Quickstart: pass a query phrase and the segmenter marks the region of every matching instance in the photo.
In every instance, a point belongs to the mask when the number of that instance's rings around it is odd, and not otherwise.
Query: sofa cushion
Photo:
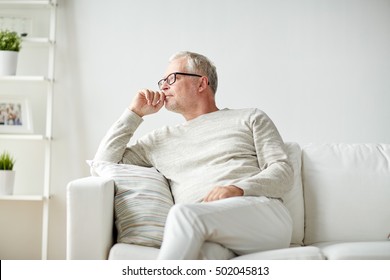
[[[302,184],[301,175],[301,150],[300,146],[296,143],[286,143],[287,154],[293,167],[294,175],[294,181],[292,189],[283,197],[284,204],[289,211],[293,221],[293,227],[292,238],[291,243],[297,245],[303,245],[304,229],[304,205]]]
[[[115,244],[114,244],[110,251],[108,259],[111,260],[156,260],[158,256],[159,250],[159,249],[151,247],[142,246],[138,245],[121,243],[117,243]]]
[[[131,165],[121,164],[117,164],[101,161],[96,162],[90,162],[91,170],[92,175],[113,178],[116,187],[114,204],[115,214],[115,223],[118,231],[117,242],[124,243],[135,244],[159,248],[161,245],[166,218],[170,209],[173,204],[173,200],[167,180],[154,168],[149,168]]]
[[[323,253],[326,259],[333,260],[390,260],[390,241],[373,241],[369,242],[331,242],[317,243],[312,246],[318,247]]]
[[[132,244],[116,243],[111,249],[109,255],[109,260],[156,260],[160,249],[149,247],[136,245]],[[200,253],[199,259],[206,260],[226,259],[230,259],[236,256],[231,250],[227,249],[221,245],[216,243],[210,242],[205,242],[202,246]]]
[[[265,251],[246,255],[238,256],[240,257],[233,258],[233,260],[320,260],[324,259],[323,255],[320,250],[316,247],[312,246],[307,246],[305,247],[298,247],[282,249]]]
[[[312,144],[303,148],[302,171],[304,191],[306,224],[305,237],[305,244],[330,241],[377,241],[386,240],[390,232],[390,145],[380,144],[328,144],[318,145]]]

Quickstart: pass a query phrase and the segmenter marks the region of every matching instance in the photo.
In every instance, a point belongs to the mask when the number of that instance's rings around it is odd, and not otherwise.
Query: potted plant
[[[0,76],[9,75],[16,75],[16,70],[18,54],[20,50],[22,41],[21,36],[14,32],[6,30],[1,30],[0,33]]]
[[[12,195],[13,193],[15,175],[15,171],[13,169],[15,162],[14,158],[7,152],[6,151],[1,154],[0,155],[0,195]]]

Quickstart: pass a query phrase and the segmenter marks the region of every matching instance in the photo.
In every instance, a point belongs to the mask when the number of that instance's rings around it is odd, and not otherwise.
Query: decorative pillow
[[[173,204],[173,200],[168,183],[164,176],[158,172],[155,168],[151,168],[122,164],[118,164],[102,161],[88,161],[91,168],[91,174],[95,176],[108,177],[113,179],[116,187],[114,204],[115,210],[115,222],[118,233],[117,242],[141,245],[146,246],[160,248],[163,236],[164,228],[167,215],[170,209]]]

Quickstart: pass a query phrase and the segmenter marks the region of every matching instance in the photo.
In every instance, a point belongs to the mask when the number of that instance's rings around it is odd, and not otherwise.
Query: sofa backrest
[[[317,242],[336,241],[363,241],[386,240],[390,233],[390,144],[330,144],[316,145],[312,144],[302,148],[302,173],[305,207],[305,233],[304,244],[309,245]]]
[[[288,142],[286,146],[287,153],[294,170],[294,180],[293,187],[283,198],[284,203],[289,211],[293,221],[293,228],[291,244],[294,245],[303,245],[304,231],[304,205],[302,185],[301,174],[301,150],[300,146],[296,143]]]

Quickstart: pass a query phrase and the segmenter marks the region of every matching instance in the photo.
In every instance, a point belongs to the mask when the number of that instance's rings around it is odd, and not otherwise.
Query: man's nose
[[[170,87],[167,81],[166,80],[162,83],[161,88],[162,91],[169,89]]]

